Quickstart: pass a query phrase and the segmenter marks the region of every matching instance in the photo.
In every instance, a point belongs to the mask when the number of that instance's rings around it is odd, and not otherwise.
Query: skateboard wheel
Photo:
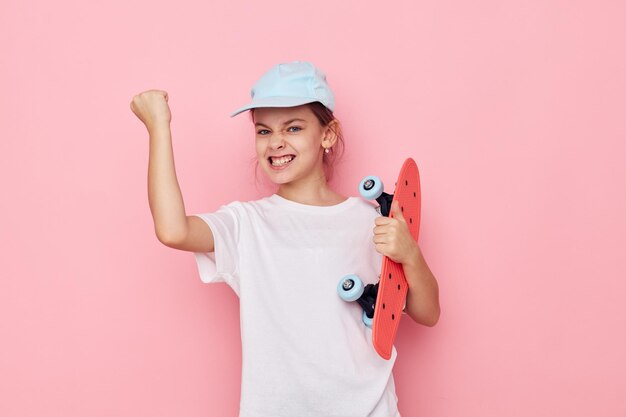
[[[384,188],[383,182],[379,177],[375,176],[367,176],[361,181],[359,185],[359,189],[360,195],[364,198],[368,200],[375,200],[382,195]]]
[[[341,299],[345,301],[351,302],[356,300],[360,298],[364,291],[364,287],[362,281],[357,275],[351,274],[343,277],[338,284],[337,291]]]
[[[369,318],[366,313],[367,312],[363,311],[362,319],[365,326],[371,329],[372,328],[373,318]]]

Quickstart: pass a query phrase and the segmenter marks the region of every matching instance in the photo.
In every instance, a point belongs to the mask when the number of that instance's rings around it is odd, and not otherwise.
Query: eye
[[[296,132],[302,130],[300,127],[296,126],[292,126],[288,128],[288,131],[292,132]],[[290,130],[292,129],[297,129],[295,130]]]
[[[270,131],[266,129],[262,129],[258,131],[257,134],[262,135],[268,134],[263,132],[268,132]]]

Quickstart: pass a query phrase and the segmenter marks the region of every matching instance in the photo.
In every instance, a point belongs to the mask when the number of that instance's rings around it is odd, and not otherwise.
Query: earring
[[[325,151],[324,151],[327,155],[330,151],[330,149],[329,148],[325,148]]]

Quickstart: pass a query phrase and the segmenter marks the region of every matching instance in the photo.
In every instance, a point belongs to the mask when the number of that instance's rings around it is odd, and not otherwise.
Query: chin
[[[273,171],[269,166],[263,166],[263,170],[267,178],[274,184],[279,185],[291,182],[293,180],[293,176],[288,173],[279,172]]]

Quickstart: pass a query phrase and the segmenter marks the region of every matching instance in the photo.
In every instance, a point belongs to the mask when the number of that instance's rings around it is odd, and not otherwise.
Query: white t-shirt
[[[194,253],[202,282],[225,282],[239,295],[242,345],[242,376],[240,417],[399,417],[392,370],[397,355],[394,347],[390,361],[382,359],[373,348],[371,330],[362,323],[362,308],[356,303],[346,303],[337,294],[337,284],[343,276],[353,273],[359,275],[365,284],[377,282],[382,259],[372,243],[374,220],[379,215],[374,206],[360,198],[354,196],[334,206],[314,206],[297,203],[276,194],[256,201],[229,203],[213,213],[197,215],[208,224],[214,235],[215,253]]]

